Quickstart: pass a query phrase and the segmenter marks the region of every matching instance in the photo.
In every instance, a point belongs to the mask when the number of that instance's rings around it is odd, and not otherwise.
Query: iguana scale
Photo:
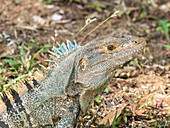
[[[76,42],[75,45],[68,41],[66,46],[64,43],[62,46],[58,44],[60,49],[54,48],[56,52],[50,52],[57,57],[56,58],[61,56],[60,62],[52,68],[44,79],[40,82],[38,82],[34,79],[33,81],[34,85],[30,84],[25,81],[25,85],[22,86],[28,91],[21,95],[21,93],[12,87],[9,92],[3,91],[2,100],[0,106],[0,128],[28,128],[32,127],[43,128],[74,128],[79,117],[84,113],[85,113],[92,100],[107,86],[112,79],[114,74],[115,69],[126,62],[132,59],[143,49],[146,44],[144,38],[130,37],[124,38],[107,38],[103,40],[97,41],[93,41],[89,43],[84,46],[78,46]]]

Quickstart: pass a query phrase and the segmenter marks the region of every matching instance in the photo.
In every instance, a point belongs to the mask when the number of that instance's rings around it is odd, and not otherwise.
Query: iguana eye
[[[104,49],[105,53],[111,53],[111,54],[119,50],[120,48],[120,47],[117,43],[111,42],[107,43],[107,44],[103,46],[103,51]]]
[[[115,49],[116,47],[112,45],[108,45],[107,48],[110,52],[111,51]]]
[[[80,61],[79,66],[82,71],[84,71],[86,67],[87,63],[85,59],[83,57]]]

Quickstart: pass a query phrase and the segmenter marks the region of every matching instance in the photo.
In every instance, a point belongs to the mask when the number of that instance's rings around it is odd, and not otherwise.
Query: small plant
[[[0,82],[1,80],[0,87],[0,92],[2,89],[2,85],[4,85],[6,80],[5,81],[4,77],[3,73],[4,75],[7,71],[5,68],[4,64],[0,62],[0,74],[3,74],[1,75],[0,76]]]
[[[46,5],[49,4],[51,4],[55,1],[53,0],[43,0],[42,3]]]
[[[159,23],[160,27],[159,25],[156,29],[156,31],[160,31],[162,33],[169,39],[169,32],[170,26],[170,22],[168,22],[165,20],[160,20]]]
[[[116,125],[119,124],[120,120],[121,122],[122,116],[121,116],[117,119],[116,120],[117,116],[117,110],[113,121],[111,126],[113,127],[111,128],[116,128]]]
[[[67,0],[70,2],[80,2],[80,0]]]
[[[164,47],[170,50],[170,45],[163,45]]]
[[[119,116],[117,120],[117,110],[114,116],[113,114],[114,118],[111,124],[108,119],[106,123],[107,124],[99,124],[98,127],[107,128],[117,128],[117,126],[120,122],[123,117],[124,116]]]
[[[98,104],[101,100],[99,96],[97,96],[95,100]]]
[[[6,71],[11,73],[10,77],[12,77],[12,80],[6,77],[1,77],[0,78],[2,82],[0,86],[1,86],[0,91],[2,91],[4,87],[5,89],[9,88],[12,84],[21,79],[24,77],[28,76],[28,75],[33,69],[34,68],[39,67],[39,64],[41,63],[36,63],[35,61],[35,57],[41,52],[47,50],[45,49],[49,47],[49,45],[46,45],[42,47],[39,51],[35,53],[33,57],[27,55],[29,54],[31,49],[32,49],[32,43],[29,43],[23,42],[20,49],[20,53],[16,55],[9,55],[4,59],[2,59],[2,63],[0,63],[1,68],[0,73],[3,76],[5,76]],[[6,86],[3,84],[8,83],[8,85]],[[5,69],[8,69],[8,71],[3,70]],[[5,63],[9,65],[7,65],[5,67]],[[34,45],[36,45],[35,43]],[[3,85],[5,86],[2,86]]]
[[[103,4],[99,3],[94,4],[96,3],[91,3],[93,4],[90,4],[89,3],[88,8],[96,9],[98,12],[102,12],[103,9],[107,7]]]
[[[164,124],[161,122],[152,122],[151,125],[153,125],[149,128],[156,128],[154,127],[158,128],[162,128],[166,127],[165,124]]]
[[[25,52],[24,53],[25,42],[23,42],[21,46],[20,53],[21,54],[15,55],[10,55],[6,57],[8,59],[2,59],[3,62],[7,62],[10,66],[17,70],[20,68],[22,68],[20,69],[24,72],[22,73],[27,73],[35,67],[37,67],[37,64],[34,63],[34,60],[37,55],[44,50],[43,49],[43,48],[38,51],[32,58],[27,58]],[[19,56],[20,60],[17,60]]]
[[[104,91],[107,93],[109,93],[109,89],[107,88],[106,87]]]
[[[169,54],[170,54],[170,45],[162,45],[164,46],[164,50]]]

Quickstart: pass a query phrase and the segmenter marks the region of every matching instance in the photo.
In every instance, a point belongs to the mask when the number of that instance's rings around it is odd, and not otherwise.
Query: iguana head
[[[79,85],[81,91],[80,96],[80,104],[83,111],[87,111],[86,110],[91,100],[93,100],[96,96],[100,92],[108,85],[114,74],[115,69],[122,64],[123,64],[128,61],[135,57],[144,47],[146,43],[144,39],[142,38],[133,37],[130,37],[126,38],[109,38],[104,40],[91,42],[86,45],[82,47],[77,51],[78,55],[76,56],[75,69],[75,84]]]

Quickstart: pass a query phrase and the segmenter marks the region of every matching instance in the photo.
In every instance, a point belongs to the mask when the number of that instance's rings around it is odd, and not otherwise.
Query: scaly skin
[[[50,71],[46,78],[42,81],[34,88],[28,85],[27,86],[29,91],[25,93],[22,97],[12,88],[10,92],[13,98],[13,102],[4,92],[3,95],[2,100],[4,104],[3,110],[0,106],[1,111],[0,120],[0,128],[6,128],[37,127],[37,128],[41,127],[52,128],[50,127],[63,128],[73,128],[81,114],[85,113],[92,100],[107,86],[112,79],[114,74],[115,69],[126,62],[132,59],[143,49],[146,44],[145,40],[143,38],[131,37],[125,38],[110,38],[98,41],[94,41],[87,44],[77,49],[71,53],[63,59],[52,69]]]

